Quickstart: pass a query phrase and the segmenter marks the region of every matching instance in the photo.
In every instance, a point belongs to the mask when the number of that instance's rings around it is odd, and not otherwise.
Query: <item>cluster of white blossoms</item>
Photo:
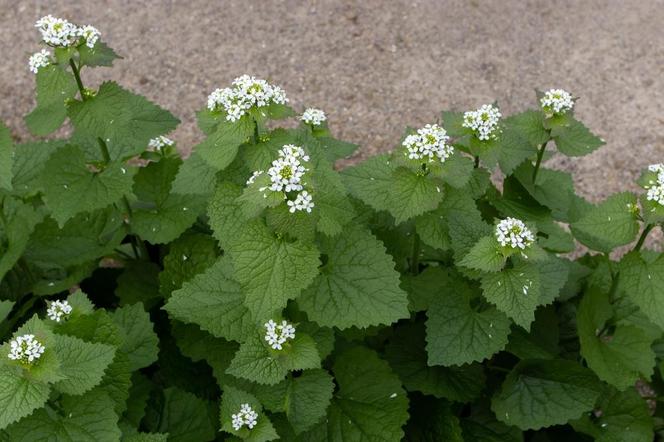
[[[470,111],[464,113],[462,126],[473,130],[478,138],[483,141],[495,138],[499,128],[499,121],[502,115],[497,107],[496,107],[491,104],[484,104],[478,110]]]
[[[29,66],[29,70],[34,73],[37,74],[40,68],[48,66],[51,62],[51,53],[43,48],[41,51],[34,54],[30,56],[28,64]]]
[[[312,196],[305,190],[298,194],[294,201],[289,200],[287,203],[290,213],[294,213],[296,211],[305,211],[310,214],[315,205],[313,204]]]
[[[417,134],[408,135],[405,139],[402,144],[407,150],[406,154],[409,159],[433,161],[437,159],[442,163],[446,161],[454,152],[454,148],[447,144],[449,137],[446,132],[445,129],[435,124],[427,124],[425,127],[418,129]]]
[[[660,205],[664,206],[664,166],[663,162],[658,164],[653,164],[648,167],[649,171],[657,174],[657,180],[652,180],[644,187],[648,190],[646,196],[647,200],[656,202]]]
[[[321,125],[327,119],[325,114],[322,110],[313,108],[307,108],[304,112],[300,118],[303,121],[307,124],[315,126]]]
[[[257,423],[258,413],[253,410],[249,404],[246,403],[241,405],[240,411],[236,414],[232,414],[232,426],[235,431],[239,431],[245,424],[251,430]]]
[[[148,150],[156,151],[160,151],[162,149],[167,146],[174,146],[174,141],[164,136],[158,136],[158,137],[151,139],[148,144]]]
[[[35,25],[39,30],[45,43],[52,46],[63,47],[75,46],[79,44],[82,39],[89,48],[93,48],[101,35],[99,31],[94,27],[90,25],[86,25],[80,27],[64,19],[54,17],[50,15],[47,15],[38,20]]]
[[[532,232],[521,220],[509,217],[502,220],[496,225],[495,236],[500,245],[504,247],[510,247],[514,249],[519,249],[523,250],[530,246],[535,240],[534,234]]]
[[[563,89],[552,89],[547,91],[540,100],[541,107],[546,113],[557,114],[563,114],[573,109],[574,103],[572,95]]]
[[[54,321],[59,322],[64,319],[69,315],[70,315],[73,309],[67,300],[59,301],[61,300],[51,301],[47,310],[47,317]]]
[[[267,106],[273,103],[278,104],[283,104],[288,101],[284,91],[278,86],[271,85],[264,80],[247,75],[244,75],[235,79],[230,88],[218,89],[214,90],[208,97],[207,106],[209,110],[213,111],[223,109],[226,113],[226,119],[233,122],[239,120],[247,111],[253,107],[262,107]]]
[[[31,364],[41,357],[45,350],[45,347],[31,334],[27,334],[17,337],[10,342],[10,352],[7,357],[12,360],[20,361],[24,363]]]
[[[264,324],[266,330],[265,339],[273,350],[282,350],[282,346],[287,340],[295,338],[295,327],[284,320],[279,324],[270,319],[268,322]]]
[[[271,166],[267,173],[271,183],[268,190],[276,192],[299,192],[294,201],[288,201],[287,204],[290,212],[301,211],[311,212],[315,205],[311,195],[303,188],[306,184],[303,180],[305,174],[309,169],[305,167],[305,163],[309,161],[309,157],[301,147],[289,144],[282,147],[279,152],[279,157],[273,161]],[[258,176],[262,175],[263,171],[257,171],[248,179],[247,184],[252,184]],[[268,188],[261,188],[260,191],[266,191]]]

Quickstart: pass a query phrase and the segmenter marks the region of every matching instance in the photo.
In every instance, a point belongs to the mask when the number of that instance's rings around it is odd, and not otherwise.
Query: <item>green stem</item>
[[[480,160],[479,156],[475,156],[474,159],[474,168],[478,168],[480,164]]]
[[[536,162],[532,177],[532,181],[534,185],[536,180],[536,179],[542,160],[547,144],[548,144],[548,140],[544,143],[543,143],[538,153]]]
[[[98,138],[98,143],[100,147],[104,161],[106,164],[110,163],[111,159],[109,151],[107,146],[105,142],[102,138]]]
[[[411,272],[416,276],[419,272],[419,257],[421,252],[421,248],[419,236],[414,232],[413,239],[413,248],[411,262]]]
[[[647,224],[638,240],[638,241],[633,250],[636,251],[640,251],[649,233],[655,226],[654,224]]]
[[[84,88],[80,75],[80,71],[76,64],[74,60],[70,58],[69,63],[75,78],[81,97],[82,100],[86,100],[85,88]]]

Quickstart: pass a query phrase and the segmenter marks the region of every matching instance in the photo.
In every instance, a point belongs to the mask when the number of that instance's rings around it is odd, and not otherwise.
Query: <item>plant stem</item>
[[[480,160],[479,156],[475,156],[474,159],[474,168],[478,168],[480,164]]]
[[[532,181],[534,185],[536,180],[536,179],[542,160],[547,144],[548,144],[548,140],[544,143],[543,143],[538,153],[536,162],[532,177]]]
[[[102,138],[98,138],[98,142],[105,163],[108,164],[111,160],[110,154],[108,148],[106,144]]]
[[[416,276],[419,272],[419,257],[421,249],[420,240],[418,235],[414,232],[413,239],[413,248],[411,262],[411,272]]]
[[[644,229],[640,237],[639,238],[637,243],[633,249],[633,251],[640,251],[650,231],[654,228],[655,224],[647,224]]]
[[[80,71],[75,62],[71,57],[69,61],[70,66],[74,75],[81,97],[82,100],[86,100],[85,89],[82,82],[80,75]]]

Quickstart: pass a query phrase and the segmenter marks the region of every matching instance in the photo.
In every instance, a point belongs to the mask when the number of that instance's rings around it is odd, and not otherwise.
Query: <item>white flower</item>
[[[429,163],[437,159],[442,163],[451,156],[454,151],[453,147],[447,144],[449,137],[443,128],[435,124],[427,124],[425,127],[418,129],[417,134],[413,134],[406,137],[402,144],[407,150],[405,153],[410,159],[421,160],[428,159]]]
[[[48,66],[51,62],[51,55],[49,51],[42,49],[41,51],[34,54],[29,58],[29,70],[34,73],[38,73],[39,68]]]
[[[290,144],[286,145],[283,145],[282,149],[279,150],[279,156],[285,158],[289,157],[293,157],[301,160],[306,162],[310,159],[304,150],[305,149],[295,145]]]
[[[90,25],[86,25],[79,28],[77,34],[84,38],[87,46],[92,49],[95,45],[99,38],[100,38],[101,34],[96,28]]]
[[[232,414],[232,426],[235,431],[239,431],[245,424],[251,430],[257,424],[258,414],[253,410],[249,404],[245,403],[241,405],[240,411],[236,414]]]
[[[312,200],[312,196],[305,190],[304,190],[295,197],[297,198],[293,201],[288,200],[287,204],[289,207],[289,212],[293,213],[296,211],[306,210],[306,212],[310,214],[315,205]]]
[[[284,319],[280,325],[276,323],[272,320],[267,321],[264,325],[266,329],[265,339],[273,350],[282,350],[282,345],[289,339],[295,339],[295,328]]]
[[[315,126],[321,125],[326,119],[326,115],[322,110],[313,108],[307,108],[304,112],[300,118],[303,121],[307,124]]]
[[[535,240],[534,234],[526,226],[522,221],[514,218],[508,217],[497,224],[495,232],[495,236],[502,247],[509,247],[522,250],[530,246]]]
[[[659,177],[659,174],[664,173],[664,163],[659,163],[657,164],[652,164],[648,166],[648,170],[651,172],[657,173]]]
[[[478,110],[470,111],[464,113],[462,126],[468,128],[472,129],[480,140],[488,140],[496,137],[497,130],[499,126],[499,121],[502,116],[498,108],[490,104],[484,104]]]
[[[247,111],[253,107],[263,107],[272,104],[283,104],[288,101],[284,91],[278,86],[271,85],[264,80],[246,75],[237,78],[233,81],[232,88],[217,89],[208,96],[207,106],[209,110],[214,111],[218,110],[222,108],[226,113],[226,119],[233,122],[239,120]]]
[[[75,25],[64,19],[56,18],[50,15],[47,15],[38,20],[35,25],[39,30],[42,36],[43,41],[50,45],[64,47],[71,46],[78,42],[79,36],[79,28]]]
[[[540,100],[541,108],[548,114],[563,114],[570,110],[572,110],[574,106],[574,102],[571,94],[562,89],[551,89],[545,93],[543,97]]]
[[[254,183],[256,179],[264,173],[264,171],[260,170],[262,171],[257,171],[253,172],[252,176],[247,180],[246,185],[249,185]]]
[[[647,190],[646,199],[652,201],[664,206],[664,163],[658,163],[647,166],[649,171],[657,174],[656,180],[650,180],[648,184],[644,186]]]
[[[288,192],[295,191],[299,191],[303,190],[302,179],[305,173],[308,169],[302,164],[310,159],[304,150],[300,147],[292,145],[284,145],[279,152],[279,158],[273,161],[268,173],[270,177],[271,183],[270,190],[275,191],[283,191]]]
[[[174,141],[164,136],[158,136],[158,137],[151,139],[148,144],[148,150],[159,151],[166,146],[170,146],[174,145]]]
[[[10,343],[10,352],[7,357],[12,360],[17,360],[27,364],[31,364],[41,357],[45,350],[45,347],[40,342],[36,340],[34,335],[30,334],[26,334],[13,339]]]
[[[47,314],[48,318],[54,321],[59,322],[64,318],[66,318],[73,311],[72,307],[67,300],[59,301],[61,300],[51,301],[47,310]]]

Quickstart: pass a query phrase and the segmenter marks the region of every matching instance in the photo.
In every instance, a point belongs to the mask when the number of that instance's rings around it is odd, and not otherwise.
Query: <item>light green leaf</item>
[[[651,260],[646,260],[642,255],[637,252],[633,252],[626,255],[620,263],[620,271],[619,280],[621,289],[625,291],[629,297],[650,320],[661,328],[664,327],[664,299],[661,294],[664,293],[664,255],[660,255],[657,259]]]
[[[451,156],[444,162],[440,168],[440,172],[435,174],[438,176],[446,183],[455,188],[461,188],[467,185],[470,179],[474,169],[474,165],[473,160],[469,157],[457,152]],[[429,196],[433,196],[433,192],[429,192]],[[435,191],[439,192],[438,187]],[[436,199],[440,199],[437,196]]]
[[[519,135],[523,137],[536,147],[546,142],[549,138],[549,134],[543,124],[544,118],[543,112],[530,110],[509,117],[504,120],[504,124]]]
[[[11,190],[12,188],[13,165],[14,159],[14,149],[10,131],[4,123],[0,122],[0,189]]]
[[[230,386],[223,386],[223,392],[220,409],[221,430],[239,437],[244,441],[253,442],[263,442],[278,439],[278,436],[268,416],[264,413],[260,402],[252,395],[246,392]],[[232,415],[239,412],[243,404],[249,404],[252,409],[258,414],[257,424],[250,430],[246,425],[237,431],[232,428]]]
[[[478,308],[471,307],[472,292],[469,287],[458,283],[456,290],[450,290],[443,296],[439,296],[432,300],[427,313],[428,320],[426,321],[428,365],[460,365],[483,360],[504,348],[508,340],[510,321],[503,313],[492,307]]]
[[[14,158],[12,170],[13,174],[13,185],[14,193],[22,196],[33,195],[39,192],[41,189],[40,177],[45,164],[53,152],[65,145],[65,140],[52,140],[17,144],[14,149]]]
[[[22,376],[21,372],[10,367],[0,367],[0,429],[4,429],[10,424],[15,422],[31,414],[34,410],[43,406],[49,397],[50,387],[45,383],[34,381]]]
[[[540,303],[540,275],[535,264],[527,263],[518,263],[512,268],[486,275],[482,279],[482,288],[484,297],[492,303],[516,323],[528,330],[534,318],[535,309]]]
[[[26,116],[25,121],[31,133],[40,136],[46,136],[60,127],[64,121],[67,115],[66,101],[75,97],[78,90],[74,76],[64,68],[58,65],[50,65],[39,69],[36,75],[37,95],[37,106],[31,113]]]
[[[274,311],[285,307],[288,300],[296,298],[302,289],[310,284],[318,272],[319,253],[315,246],[301,241],[290,242],[283,238],[278,238],[263,224],[257,222],[245,226],[235,242],[228,249],[234,264],[236,278],[246,295],[245,303],[255,319],[261,320],[271,316]]]
[[[556,146],[560,152],[568,156],[574,157],[587,155],[606,143],[603,140],[590,132],[582,123],[575,119],[571,119],[570,124],[565,126],[558,126],[553,128],[551,132],[551,137],[555,140]]]
[[[292,379],[289,384],[285,401],[285,411],[289,421],[297,434],[307,430],[321,420],[325,415],[333,394],[334,386],[332,377],[324,370],[318,369],[312,370],[305,370],[301,376]]]
[[[78,49],[81,66],[97,67],[102,66],[108,67],[112,66],[114,60],[123,57],[118,56],[113,49],[109,47],[102,41],[97,41],[93,48],[90,48],[86,45],[79,46]]]
[[[171,113],[150,102],[140,95],[136,95],[124,89],[114,82],[105,82],[100,87],[98,92],[95,96],[84,101],[75,101],[69,105],[68,113],[75,129],[73,140],[89,147],[87,154],[96,159],[102,159],[98,144],[98,139],[103,140],[107,146],[112,160],[127,158],[143,152],[147,147],[150,139],[169,133],[176,127],[179,122]]]
[[[499,272],[505,264],[506,259],[501,250],[500,246],[494,236],[487,236],[480,239],[470,251],[463,258],[458,265],[485,272]]]
[[[590,370],[568,360],[546,360],[534,359],[521,361],[506,378],[500,391],[492,399],[492,409],[499,420],[509,425],[514,425],[524,430],[534,430],[554,425],[562,425],[573,419],[579,418],[584,413],[592,410],[601,390],[601,383]]]
[[[252,118],[245,116],[236,122],[222,121],[219,123],[215,131],[210,134],[203,142],[194,147],[194,151],[206,162],[212,167],[217,170],[222,170],[232,163],[236,156],[240,145],[248,141],[253,134],[254,130],[254,123]]]
[[[138,303],[130,306],[126,306],[116,309],[111,316],[115,324],[120,328],[123,333],[124,339],[121,348],[128,356],[131,364],[132,370],[136,370],[148,366],[157,360],[158,348],[159,339],[153,329],[153,325],[150,319],[150,315],[143,308],[143,303]]]
[[[511,175],[518,166],[528,159],[536,155],[537,151],[536,145],[532,143],[516,128],[506,123],[504,128],[498,139],[498,161],[502,172],[506,175]]]
[[[584,295],[579,305],[577,316],[577,325],[582,355],[591,369],[597,374],[600,379],[614,386],[621,391],[633,386],[641,378],[649,380],[652,375],[655,364],[655,355],[651,347],[653,340],[640,328],[630,325],[617,325],[613,331],[601,333],[606,323],[615,315],[607,295],[598,290],[589,290]]]
[[[315,203],[319,216],[318,222],[316,226],[317,230],[329,236],[334,236],[342,232],[345,226],[352,220],[355,215],[353,207],[346,195],[346,189],[339,174],[333,170],[330,165],[320,162],[317,168],[314,178],[314,186],[315,190],[314,195]]]
[[[247,338],[255,326],[248,309],[244,306],[244,298],[239,285],[233,278],[233,269],[229,257],[222,257],[212,266],[203,273],[184,283],[181,289],[174,292],[168,302],[164,307],[171,317],[185,322],[194,323],[215,336],[242,342]]]
[[[178,194],[209,195],[213,193],[216,181],[216,175],[217,171],[206,163],[199,154],[194,152],[186,159],[180,167],[172,185],[172,192]]]
[[[115,347],[99,343],[89,343],[75,337],[63,335],[56,335],[55,346],[55,351],[60,362],[60,371],[66,378],[54,384],[55,389],[65,394],[80,395],[91,389],[100,383],[106,369],[113,359],[115,354]]]
[[[91,171],[86,165],[85,154],[76,146],[67,146],[55,152],[46,163],[41,179],[41,184],[44,190],[44,200],[52,215],[60,227],[64,226],[65,222],[77,214],[101,209],[118,202],[125,195],[131,193],[132,177],[134,171],[123,164],[116,162],[110,164],[100,172]]]
[[[217,187],[214,194],[209,202],[207,213],[209,218],[209,224],[213,231],[213,235],[219,242],[220,246],[225,249],[235,242],[243,230],[246,222],[242,217],[235,215],[242,210],[241,205],[237,202],[237,198],[242,194],[242,188],[236,184],[226,181],[222,181]]]
[[[298,300],[300,307],[307,313],[309,318],[321,325],[337,327],[343,329],[353,326],[366,327],[371,325],[388,324],[408,316],[407,303],[407,295],[399,288],[399,275],[394,269],[392,258],[385,253],[385,247],[368,232],[358,229],[349,229],[345,233],[334,238],[321,240],[321,250],[327,257],[327,263],[320,269],[320,274]]]
[[[571,224],[572,231],[576,238],[585,245],[592,249],[607,253],[616,247],[630,243],[634,240],[639,230],[639,225],[635,216],[628,206],[637,204],[636,197],[630,193],[620,193],[611,196],[598,205],[591,208],[577,221]]]

